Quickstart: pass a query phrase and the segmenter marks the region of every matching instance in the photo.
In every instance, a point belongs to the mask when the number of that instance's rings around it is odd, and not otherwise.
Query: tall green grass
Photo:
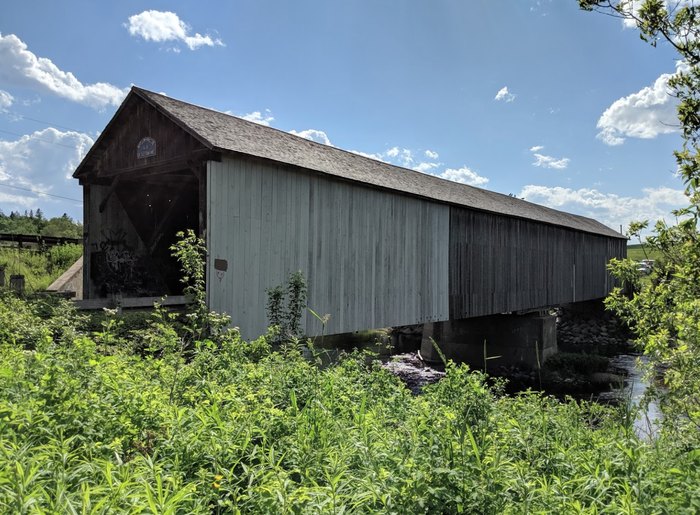
[[[41,291],[45,289],[74,263],[82,254],[82,246],[75,244],[65,244],[48,248],[43,250],[30,248],[6,247],[0,247],[0,267],[5,266],[5,280],[8,285],[10,275],[24,274],[26,289],[31,292]]]
[[[246,343],[233,330],[195,341],[163,312],[157,312],[145,328],[130,330],[117,315],[106,321],[98,332],[87,333],[82,318],[66,303],[45,299],[29,302],[4,294],[0,300],[0,513],[691,513],[700,509],[700,451],[663,438],[648,443],[635,437],[629,413],[584,402],[564,402],[532,393],[504,397],[500,383],[488,387],[483,374],[448,362],[446,378],[414,397],[400,381],[363,355],[353,354],[323,370],[304,360],[295,344],[273,350],[265,337]]]

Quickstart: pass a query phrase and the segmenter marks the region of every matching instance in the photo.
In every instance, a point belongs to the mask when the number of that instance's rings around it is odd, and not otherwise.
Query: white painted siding
[[[301,269],[309,284],[308,305],[318,313],[332,315],[325,332],[331,334],[365,329],[412,324],[448,319],[448,261],[449,207],[413,198],[307,173],[302,170],[238,158],[224,158],[222,162],[209,162],[207,173],[208,298],[211,309],[228,313],[247,339],[265,332],[267,324],[265,310],[266,290],[285,282],[290,273]],[[320,334],[321,325],[310,313],[303,320],[308,335]],[[214,259],[227,259],[228,269],[223,273],[214,270]]]

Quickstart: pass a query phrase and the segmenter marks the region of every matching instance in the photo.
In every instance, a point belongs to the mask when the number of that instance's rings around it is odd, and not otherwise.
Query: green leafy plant
[[[302,337],[301,319],[306,308],[307,294],[307,285],[302,271],[297,271],[289,275],[286,285],[280,285],[267,290],[267,299],[266,310],[269,323],[277,331],[274,337],[275,343],[293,342]]]
[[[661,0],[646,0],[639,2],[604,0],[578,0],[582,9],[599,11],[631,21],[637,26],[641,38],[654,46],[661,42],[669,44],[677,53],[683,64],[669,81],[669,87],[678,100],[678,117],[682,138],[682,148],[674,152],[679,174],[684,182],[689,205],[673,212],[677,223],[669,226],[661,220],[655,224],[653,234],[644,242],[650,251],[644,255],[661,256],[655,264],[651,281],[641,283],[635,278],[630,261],[615,261],[609,266],[615,276],[634,287],[629,292],[616,288],[606,302],[607,306],[618,313],[635,331],[638,343],[658,370],[663,370],[665,393],[661,397],[667,428],[675,434],[678,441],[685,441],[692,448],[700,439],[700,380],[697,371],[700,359],[700,244],[698,221],[700,214],[700,65],[700,11],[693,2],[668,2]],[[640,231],[647,227],[647,221],[630,225],[630,234],[636,235],[642,244]]]
[[[271,351],[265,338],[245,343],[235,331],[224,332],[183,353],[178,347],[184,335],[175,314],[163,311],[137,332],[152,339],[157,351],[138,354],[119,342],[137,336],[108,321],[97,335],[77,326],[72,336],[51,330],[61,311],[34,308],[35,301],[13,297],[0,304],[1,322],[11,320],[1,307],[9,304],[15,317],[14,326],[0,324],[0,512],[310,513],[547,513],[693,512],[700,504],[700,455],[663,436],[654,441],[640,440],[630,428],[631,415],[586,402],[563,402],[533,393],[505,396],[500,383],[489,385],[484,374],[447,362],[445,378],[416,396],[377,363],[358,351],[321,370],[293,349]],[[130,321],[113,314],[122,326]],[[110,347],[99,341],[114,338]]]
[[[209,310],[206,300],[206,282],[205,267],[207,250],[205,242],[190,229],[185,232],[177,232],[178,241],[170,247],[173,255],[180,264],[182,274],[181,281],[184,286],[184,293],[188,303],[187,323],[183,326],[191,335],[193,339],[199,341],[206,337],[220,333],[230,322],[230,317],[225,314],[218,314]]]

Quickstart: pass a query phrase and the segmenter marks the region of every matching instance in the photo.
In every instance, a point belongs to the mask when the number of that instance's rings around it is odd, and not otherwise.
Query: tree
[[[687,0],[600,1],[596,0],[578,0],[581,8],[629,20],[635,24],[642,39],[654,46],[660,43],[671,45],[678,53],[684,64],[668,84],[678,101],[678,118],[683,144],[681,149],[674,152],[689,204],[673,213],[678,221],[673,227],[657,221],[653,236],[647,237],[646,244],[663,257],[657,262],[652,283],[638,284],[638,291],[628,296],[618,287],[605,302],[628,322],[637,335],[637,340],[657,369],[665,370],[664,382],[667,389],[662,398],[667,427],[681,441],[697,443],[700,438],[700,234],[697,229],[700,210],[700,9]],[[610,264],[614,274],[621,278],[629,273],[629,263],[617,261]],[[631,235],[639,236],[639,232],[646,227],[646,221],[631,226]]]
[[[82,226],[71,219],[65,212],[61,217],[57,217],[41,222],[41,234],[45,236],[51,236],[77,238],[82,238]]]

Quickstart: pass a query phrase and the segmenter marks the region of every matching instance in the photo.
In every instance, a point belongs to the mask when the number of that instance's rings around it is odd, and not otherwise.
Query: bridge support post
[[[521,366],[535,368],[557,351],[555,315],[531,313],[523,315],[497,315],[424,324],[421,346],[421,355],[424,360],[431,362],[440,362],[440,357],[429,338],[434,340],[448,359],[469,364],[473,369],[488,369],[494,370],[499,367]]]

